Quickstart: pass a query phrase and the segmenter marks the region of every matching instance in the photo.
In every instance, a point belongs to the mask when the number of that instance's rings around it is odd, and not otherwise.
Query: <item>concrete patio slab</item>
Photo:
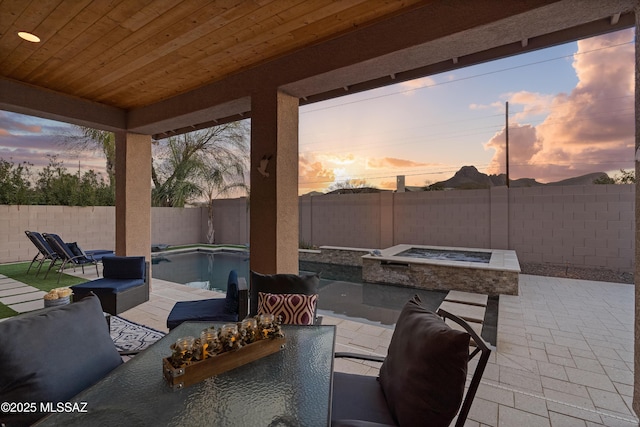
[[[21,282],[9,278],[5,278],[5,279],[0,280],[0,290],[4,290],[16,288],[17,287],[21,287],[25,286],[25,284]]]
[[[0,298],[10,296],[28,293],[33,292],[37,292],[38,290],[37,288],[30,286],[25,286],[23,283],[22,286],[8,289],[4,290],[0,290]]]
[[[10,306],[9,307],[19,313],[23,313],[40,309],[44,309],[44,301],[41,297],[40,299],[18,303]]]
[[[10,306],[14,304],[30,301],[39,300],[37,299],[41,300],[46,293],[47,292],[35,290],[37,291],[27,293],[0,298],[0,303]]]

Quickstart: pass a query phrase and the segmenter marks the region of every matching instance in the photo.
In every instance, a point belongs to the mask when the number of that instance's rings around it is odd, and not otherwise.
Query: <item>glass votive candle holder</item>
[[[273,324],[275,318],[274,314],[270,313],[260,314],[259,319],[260,323],[264,326],[268,326]]]
[[[187,337],[182,337],[177,340],[175,344],[176,349],[183,352],[189,352],[193,350],[193,347],[195,342],[195,338],[192,336],[185,336]]]
[[[226,324],[222,326],[221,330],[221,334],[227,336],[225,335],[229,335],[236,336],[238,333],[238,328],[237,324]]]
[[[247,330],[255,330],[257,327],[257,320],[254,318],[247,318],[241,321],[241,328]]]
[[[218,340],[218,336],[216,332],[216,331],[209,329],[202,331],[200,335],[200,341],[202,345],[206,344],[211,345],[216,341]]]

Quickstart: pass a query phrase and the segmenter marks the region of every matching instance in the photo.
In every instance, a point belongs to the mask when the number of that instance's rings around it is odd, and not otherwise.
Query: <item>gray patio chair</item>
[[[379,377],[368,376],[335,372],[332,401],[332,426],[410,426],[419,425],[433,427],[448,426],[457,414],[456,427],[462,427],[465,422],[491,352],[490,348],[464,320],[443,310],[438,310],[437,314],[429,311],[420,305],[420,298],[416,296],[406,304],[397,322],[386,358],[350,353],[336,353],[335,357],[345,357],[378,362],[382,363]],[[464,394],[468,362],[479,355],[467,392]],[[463,327],[463,331],[452,328],[445,323],[445,318]]]

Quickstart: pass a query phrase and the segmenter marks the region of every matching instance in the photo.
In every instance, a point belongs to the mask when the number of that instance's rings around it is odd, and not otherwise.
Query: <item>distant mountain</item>
[[[554,186],[577,185],[586,185],[593,184],[594,180],[604,177],[605,178],[609,178],[608,174],[601,172],[595,172],[597,173],[592,173],[580,176],[559,181],[546,184],[547,185]]]
[[[438,182],[429,186],[430,189],[480,189],[506,185],[506,174],[493,175],[489,175],[479,172],[475,166],[463,166],[453,177],[447,180]],[[528,187],[550,185],[556,186],[563,185],[586,185],[593,184],[593,180],[603,177],[609,177],[605,172],[596,172],[577,177],[566,179],[561,181],[544,184],[538,182],[534,179],[530,178],[522,178],[510,181],[510,186],[514,188],[521,187]]]

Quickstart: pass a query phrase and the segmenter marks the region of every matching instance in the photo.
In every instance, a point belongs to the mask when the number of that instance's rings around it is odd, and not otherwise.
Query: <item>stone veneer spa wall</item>
[[[394,284],[432,290],[454,290],[484,294],[495,296],[502,294],[511,295],[518,295],[520,267],[515,251],[511,250],[464,248],[411,245],[397,245],[362,257],[362,274],[364,282]],[[448,259],[465,253],[472,259],[474,254],[480,255],[474,258],[482,259],[482,255],[489,254],[488,260],[464,261]],[[434,259],[420,257],[420,252],[429,253],[438,252]],[[445,252],[450,252],[453,256],[448,256]]]

